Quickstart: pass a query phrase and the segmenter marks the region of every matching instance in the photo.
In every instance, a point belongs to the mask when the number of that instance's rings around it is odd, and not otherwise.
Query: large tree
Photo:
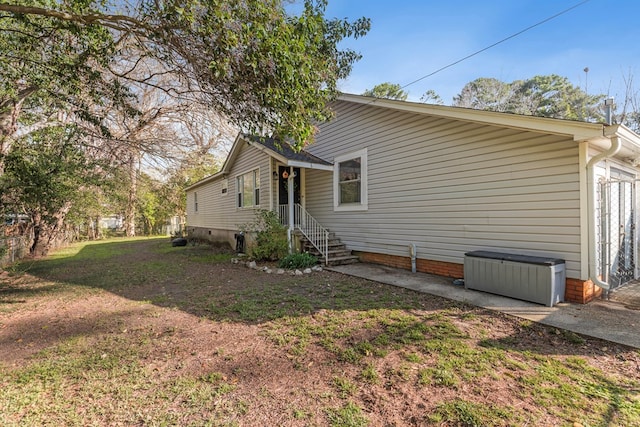
[[[52,96],[55,100],[73,105],[77,116],[98,121],[91,107],[105,98],[118,98],[124,106],[127,99],[127,82],[132,81],[155,85],[159,73],[172,75],[174,84],[163,88],[169,95],[197,99],[223,114],[246,131],[290,136],[297,148],[312,140],[316,122],[331,117],[326,102],[336,97],[336,81],[347,76],[359,56],[355,51],[338,49],[339,42],[346,37],[360,37],[368,31],[369,20],[362,18],[352,22],[324,17],[326,0],[307,0],[298,16],[289,15],[280,0],[166,1],[142,0],[133,7],[125,7],[119,2],[72,0],[61,2],[37,1],[0,2],[0,16],[2,52],[0,56],[0,154],[6,154],[9,140],[16,132],[19,115],[27,98],[36,94]],[[130,63],[131,69],[114,66],[110,61],[123,51],[139,51],[139,59]],[[140,69],[150,71],[141,76]]]
[[[25,13],[19,13],[19,9],[29,9],[17,4],[0,4],[0,163],[3,156],[8,154],[15,138],[48,125],[59,123],[72,115],[96,123],[89,113],[92,106],[101,104],[102,100],[109,98],[119,107],[126,98],[126,89],[115,80],[106,78],[99,71],[116,51],[113,36],[106,27],[91,25],[80,26],[70,21]],[[15,12],[4,12],[6,8]],[[81,10],[78,3],[75,8]]]
[[[509,110],[511,104],[510,100],[513,96],[511,85],[493,78],[479,78],[466,84],[458,95],[454,97],[453,105],[461,107],[502,112]]]
[[[384,82],[364,91],[362,95],[372,97],[378,98],[382,98],[405,101],[408,97],[408,93],[402,89],[401,85],[388,82]]]
[[[106,169],[88,158],[85,152],[79,150],[77,140],[81,135],[75,126],[61,126],[41,129],[15,141],[15,146],[6,157],[6,171],[0,178],[0,204],[4,207],[9,207],[11,211],[28,214],[33,233],[31,253],[42,255],[64,238],[65,220],[76,202],[95,192],[91,187],[104,184],[107,179]]]
[[[479,78],[467,84],[458,95],[454,97],[454,106],[538,116],[572,120],[591,121],[602,121],[602,115],[599,107],[605,95],[590,95],[571,83],[567,78],[556,75],[536,76],[526,80],[519,80],[507,83],[491,78]]]
[[[171,206],[183,198],[173,182],[170,190],[155,184],[136,189],[143,162],[178,169],[182,167],[209,169],[218,162],[210,156],[218,137],[229,130],[228,120],[243,131],[289,137],[299,149],[314,138],[315,124],[331,116],[326,103],[337,95],[336,81],[347,76],[359,55],[351,50],[337,49],[343,38],[363,36],[369,29],[368,19],[352,21],[324,18],[325,0],[308,0],[298,15],[289,15],[281,0],[263,0],[200,2],[142,0],[134,6],[114,1],[68,0],[64,2],[41,0],[0,1],[0,176],[3,180],[4,193],[13,203],[28,206],[38,224],[34,250],[45,242],[42,232],[49,234],[52,218],[58,230],[70,212],[78,222],[84,214],[73,212],[73,207],[88,206],[86,216],[99,216],[94,207],[106,203],[128,213],[129,234],[134,233],[135,210],[144,208],[145,219],[160,208],[143,189],[173,194]],[[33,203],[53,200],[27,191],[24,183],[46,178],[48,170],[77,170],[52,163],[51,152],[70,150],[70,145],[89,161],[99,160],[107,167],[120,166],[120,191],[126,186],[126,194],[116,194],[95,186],[77,184],[76,189],[91,189],[79,203],[71,188],[53,179],[56,189],[44,186],[60,205],[38,206]],[[24,141],[36,142],[62,128],[74,128],[74,139],[49,140],[40,160]],[[187,121],[194,109],[214,111],[218,122],[206,121],[200,129]],[[187,140],[193,141],[198,155],[186,155]],[[11,166],[6,177],[2,177],[5,160]]]
[[[637,133],[640,133],[640,92],[635,85],[633,74],[630,73],[622,76],[625,90],[624,96],[615,102],[614,106],[615,114],[613,118],[612,118],[614,122],[624,124]]]
[[[420,98],[420,102],[425,103],[440,105],[444,105],[444,102],[440,96],[437,92],[431,89],[427,90],[426,90]]]

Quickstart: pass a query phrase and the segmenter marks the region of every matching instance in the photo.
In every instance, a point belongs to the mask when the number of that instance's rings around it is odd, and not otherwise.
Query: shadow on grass
[[[158,307],[177,309],[189,314],[214,321],[265,325],[264,333],[300,365],[309,352],[321,347],[341,362],[359,365],[365,358],[378,357],[400,348],[416,360],[437,360],[436,364],[424,371],[425,382],[442,386],[446,383],[456,384],[492,373],[496,367],[520,374],[526,385],[553,403],[555,389],[546,390],[547,384],[560,385],[566,376],[564,362],[546,361],[548,355],[591,356],[599,351],[600,342],[529,322],[518,322],[504,315],[443,298],[327,271],[300,276],[269,274],[229,262],[233,255],[207,245],[172,247],[168,238],[112,241],[79,245],[44,259],[18,265],[14,269],[17,285],[0,284],[0,314],[3,305],[19,306],[21,301],[65,297],[81,298],[105,291],[132,301],[142,302],[138,309],[110,312],[106,307],[95,307],[96,313],[82,318],[71,316],[59,320],[66,324],[56,329],[58,335],[48,334],[49,319],[45,316],[35,316],[13,327],[15,331],[0,338],[0,347],[25,337],[52,345],[70,337],[113,331],[138,315],[150,303]],[[607,402],[604,422],[615,422],[617,414],[633,401],[629,396],[638,392],[615,382],[594,370],[589,377],[576,376],[570,380],[582,392]],[[531,368],[522,363],[522,359],[534,362],[539,370],[557,367],[557,372],[538,372],[535,376],[525,377]],[[500,332],[501,338],[482,338],[501,328],[510,328]],[[400,367],[392,374],[399,377],[409,374]],[[269,363],[263,367],[266,376],[273,367]],[[252,365],[244,368],[239,361],[236,368],[251,371]],[[576,366],[574,372],[583,372],[587,366]],[[501,351],[519,354],[513,358]]]
[[[176,308],[192,314],[218,321],[244,322],[254,324],[285,317],[309,315],[322,310],[421,309],[443,309],[460,304],[436,297],[418,298],[414,292],[326,271],[302,276],[269,274],[230,263],[233,254],[205,245],[172,247],[168,239],[144,239],[131,241],[113,241],[83,246],[79,251],[59,254],[30,263],[25,271],[19,265],[15,268],[16,274],[25,273],[47,281],[65,284],[57,291],[68,291],[68,287],[101,289],[129,299],[150,302],[158,306]],[[7,288],[4,295],[8,298],[16,297],[23,291],[17,288]]]
[[[4,304],[25,303],[29,297],[40,296],[47,294],[54,294],[62,287],[55,285],[41,286],[34,289],[0,283],[0,304]]]
[[[491,319],[499,314],[435,296],[326,271],[302,276],[269,274],[231,263],[232,253],[204,244],[182,247],[172,247],[169,238],[142,239],[84,243],[58,252],[47,258],[16,265],[14,269],[16,275],[33,276],[41,280],[40,285],[31,284],[14,286],[0,283],[0,304],[16,305],[31,298],[65,292],[80,294],[98,289],[107,291],[130,300],[148,302],[160,307],[176,308],[190,314],[212,320],[258,324],[279,319],[310,315],[324,311],[356,311],[383,310],[459,311],[462,317],[471,312],[484,325],[491,328]],[[585,337],[536,324],[524,323],[505,338],[484,340],[480,344],[484,346],[545,354],[593,354],[594,348],[584,345]]]
[[[108,312],[98,311],[91,313],[67,313],[61,318],[52,319],[49,313],[37,314],[29,316],[28,322],[23,322],[16,325],[9,331],[0,335],[1,362],[10,363],[26,354],[31,354],[35,350],[47,348],[77,337],[87,337],[111,333],[118,329],[122,330],[131,320],[135,320],[146,312],[144,306],[133,308]],[[32,349],[24,352],[9,352],[12,354],[4,354],[4,350],[16,343],[20,343]]]

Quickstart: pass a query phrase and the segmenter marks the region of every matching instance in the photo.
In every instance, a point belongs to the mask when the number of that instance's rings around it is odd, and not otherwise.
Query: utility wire
[[[483,52],[488,50],[502,43],[518,36],[530,30],[556,18],[590,1],[591,0],[584,0],[558,13],[528,27],[503,39],[488,46],[447,65],[440,68],[403,86],[400,89],[404,89],[418,82],[434,75],[442,71],[460,63]]]

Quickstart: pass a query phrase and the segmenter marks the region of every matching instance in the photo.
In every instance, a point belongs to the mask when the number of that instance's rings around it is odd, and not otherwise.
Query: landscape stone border
[[[231,261],[233,264],[237,264],[244,265],[248,268],[258,271],[262,271],[268,274],[287,274],[298,276],[309,274],[316,272],[322,272],[323,268],[318,265],[308,268],[301,270],[300,269],[290,270],[282,269],[284,268],[273,269],[268,266],[259,267],[255,261],[251,260],[246,261],[241,258],[232,258]]]

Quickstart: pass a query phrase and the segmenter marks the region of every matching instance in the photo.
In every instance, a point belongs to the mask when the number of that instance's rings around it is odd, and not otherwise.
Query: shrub
[[[306,268],[314,265],[319,261],[316,257],[306,252],[302,253],[296,253],[288,255],[281,259],[277,265],[281,268],[293,269],[300,268]]]
[[[240,230],[245,232],[245,234],[251,233],[255,233],[255,240],[249,249],[249,254],[257,260],[268,260],[273,261],[283,258],[288,252],[288,245],[286,229],[281,223],[276,213],[268,210],[258,210],[256,213],[256,218],[254,222],[240,226]]]

